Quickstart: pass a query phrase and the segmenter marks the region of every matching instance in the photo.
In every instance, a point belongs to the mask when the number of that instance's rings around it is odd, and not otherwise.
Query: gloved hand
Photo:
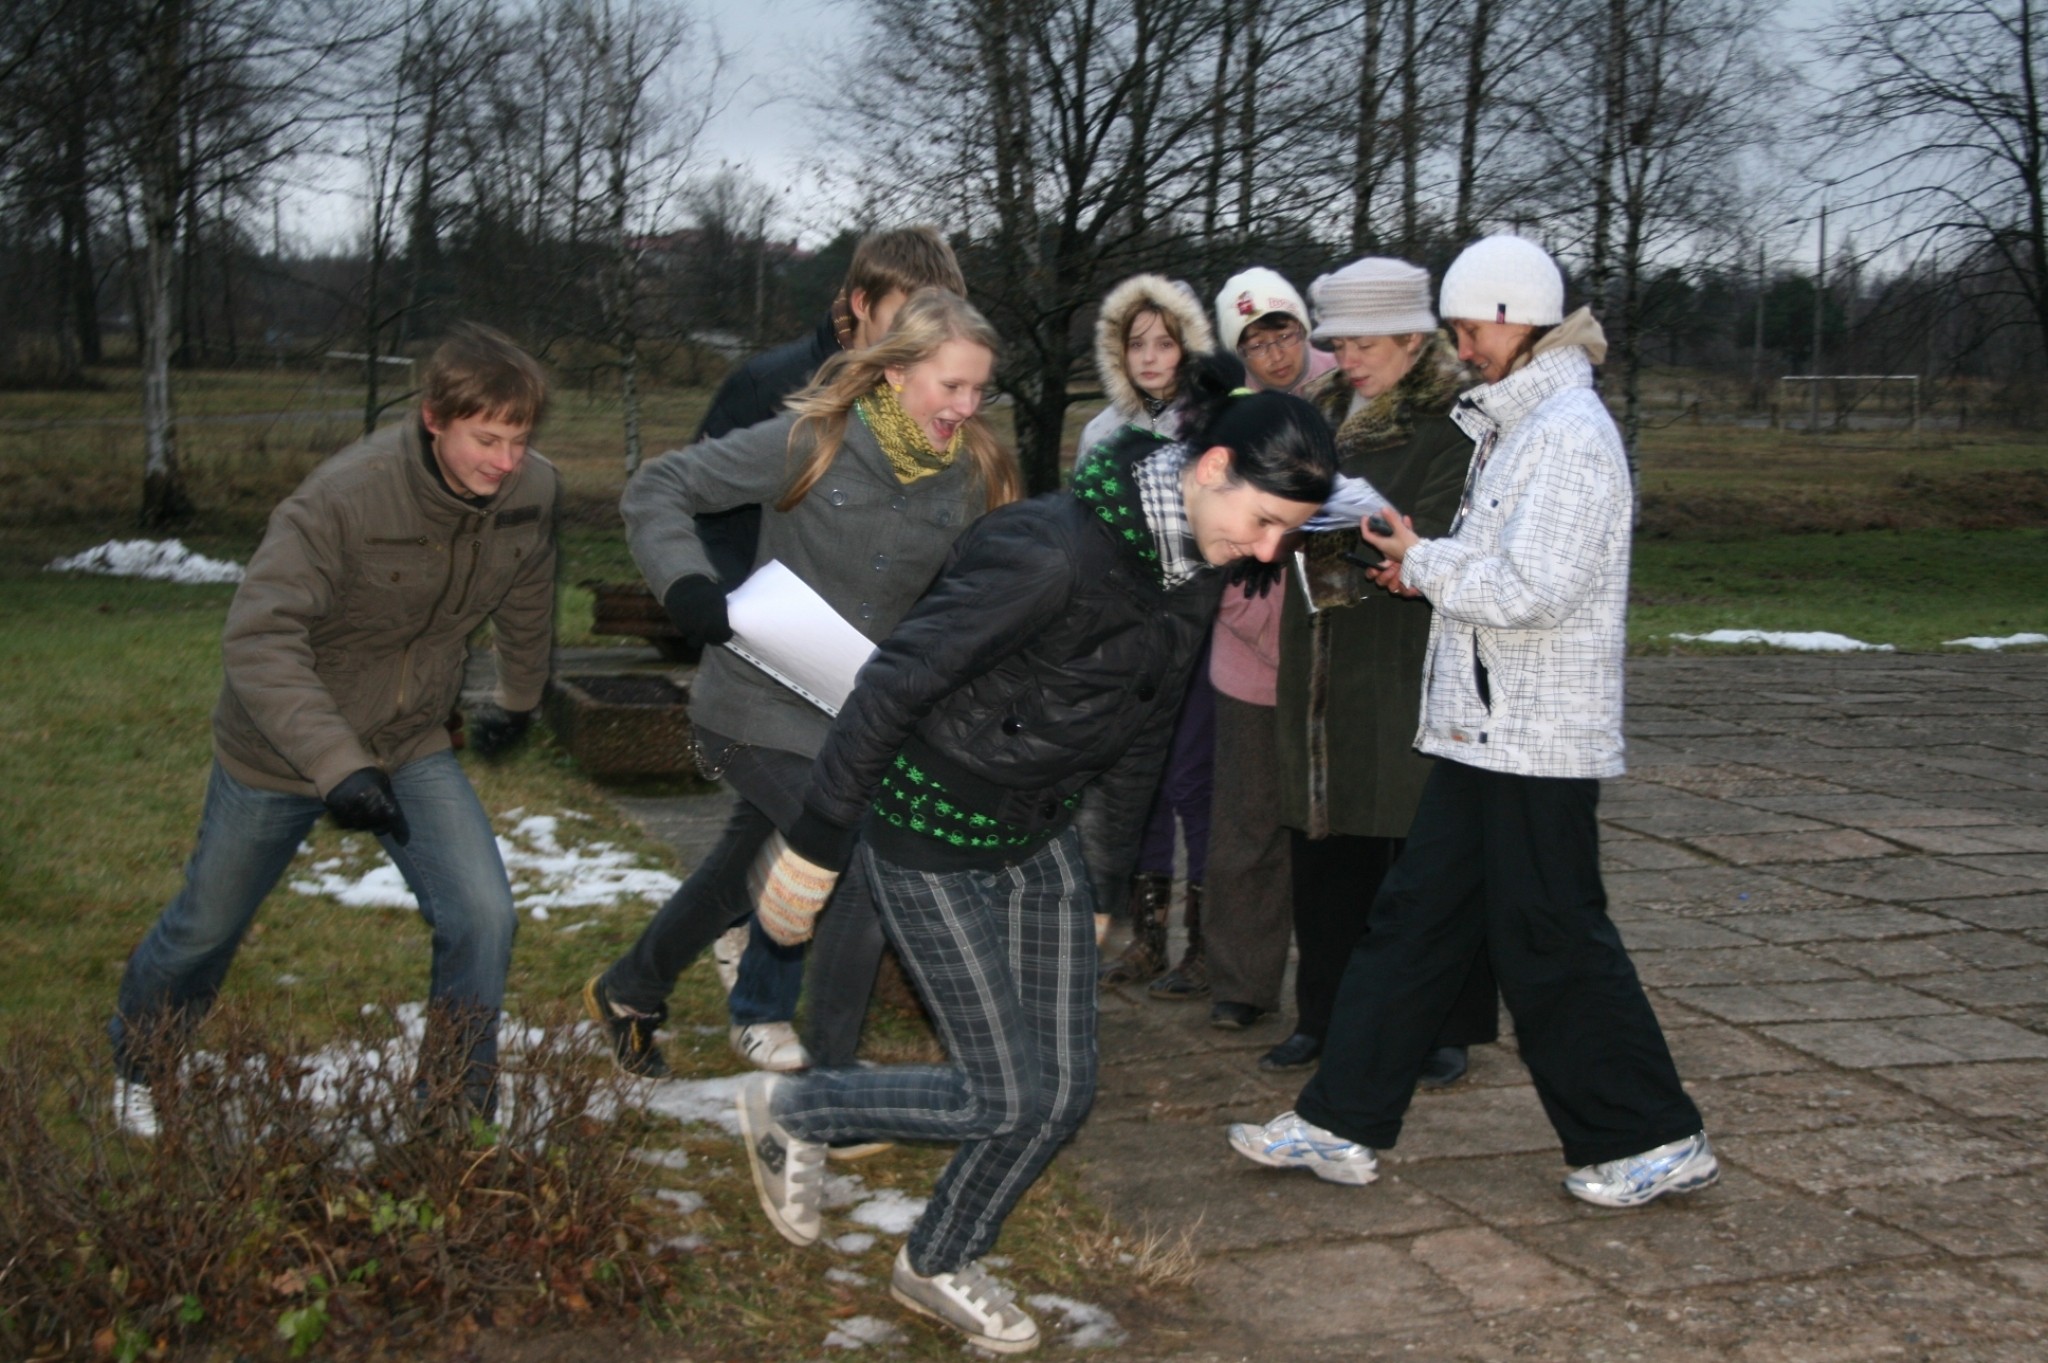
[[[1284,570],[1281,561],[1263,562],[1251,556],[1234,560],[1225,570],[1226,581],[1241,588],[1246,599],[1264,598],[1281,578]]]
[[[668,615],[689,646],[701,647],[724,643],[733,637],[723,591],[718,583],[706,576],[692,575],[677,580],[663,596],[663,605]]]
[[[466,726],[469,748],[485,760],[497,760],[522,741],[532,726],[534,711],[510,712],[493,703],[485,703],[470,711]]]
[[[809,940],[815,930],[816,915],[825,907],[840,874],[820,867],[791,850],[779,832],[765,844],[749,878],[757,918],[768,935],[781,946],[794,946]]]
[[[381,768],[365,767],[350,774],[329,791],[324,802],[336,825],[345,829],[364,831],[379,836],[388,835],[401,846],[409,844],[409,824],[395,797],[389,778]]]

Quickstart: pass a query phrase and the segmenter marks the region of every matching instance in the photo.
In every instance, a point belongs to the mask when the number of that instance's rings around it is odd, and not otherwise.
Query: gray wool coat
[[[694,518],[699,514],[759,503],[764,513],[755,565],[779,559],[868,639],[880,642],[933,581],[960,532],[984,510],[986,493],[966,457],[946,470],[904,485],[857,414],[849,417],[844,441],[831,466],[798,504],[786,512],[774,509],[808,453],[789,451],[794,412],[767,422],[665,454],[644,466],[630,481],[621,502],[629,550],[658,598],[684,576],[716,577]],[[811,757],[821,748],[832,721],[824,712],[725,648],[707,649],[691,690],[691,721],[725,737]]]

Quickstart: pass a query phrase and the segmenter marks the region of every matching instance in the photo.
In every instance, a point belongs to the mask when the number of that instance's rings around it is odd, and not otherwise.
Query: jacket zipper
[[[458,569],[456,561],[457,548],[465,533],[474,534],[471,528],[473,524],[480,528],[481,519],[464,515],[448,545],[448,574],[439,597],[420,628],[407,642],[401,654],[400,672],[395,703],[394,717],[403,716],[410,670],[410,657],[414,647],[433,627],[454,587]],[[473,580],[475,564],[480,557],[480,539],[472,538],[472,560],[470,576]],[[465,601],[469,584],[465,581],[462,594]],[[417,542],[424,544],[430,542],[423,535]]]

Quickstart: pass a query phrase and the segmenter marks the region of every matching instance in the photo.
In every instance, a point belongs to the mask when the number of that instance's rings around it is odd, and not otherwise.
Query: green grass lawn
[[[1908,651],[1939,651],[1945,640],[1969,636],[2003,637],[2021,633],[2048,633],[2048,529],[1963,531],[1918,530],[1775,536],[1711,541],[1637,540],[1634,553],[1629,630],[1631,647],[1638,651],[1726,651],[1726,645],[1676,645],[1667,636],[1729,628],[1774,631],[1830,631]]]

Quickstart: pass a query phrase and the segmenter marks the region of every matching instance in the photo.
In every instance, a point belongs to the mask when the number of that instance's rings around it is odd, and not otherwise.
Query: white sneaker
[[[1288,1111],[1262,1125],[1246,1123],[1233,1124],[1227,1133],[1230,1144],[1238,1153],[1260,1164],[1278,1168],[1308,1168],[1321,1180],[1360,1187],[1377,1179],[1377,1160],[1373,1149],[1337,1136]]]
[[[821,1208],[825,1159],[825,1145],[795,1138],[772,1115],[772,1095],[781,1078],[770,1074],[747,1075],[736,1095],[736,1106],[752,1174],[762,1208],[779,1234],[792,1243],[803,1247],[816,1243],[821,1233]]]
[[[725,994],[729,996],[736,986],[739,964],[749,940],[749,924],[743,923],[727,930],[715,940],[712,949],[715,971]]]
[[[998,1353],[1021,1353],[1035,1348],[1041,1340],[1037,1323],[1015,1304],[1015,1291],[992,1280],[977,1261],[950,1273],[921,1276],[911,1267],[906,1243],[896,1256],[890,1287],[891,1296],[906,1307],[965,1333],[973,1345]]]
[[[1595,1205],[1619,1208],[1639,1206],[1666,1194],[1681,1194],[1704,1188],[1718,1181],[1721,1172],[1704,1131],[1682,1140],[1668,1143],[1633,1156],[1580,1168],[1565,1176],[1564,1187],[1572,1195]]]
[[[789,1072],[807,1068],[811,1062],[791,1023],[786,1021],[731,1026],[729,1034],[730,1044],[735,1053],[759,1069],[777,1072]]]
[[[159,1134],[159,1122],[152,1091],[146,1084],[117,1078],[114,1085],[112,1104],[118,1131],[139,1140],[155,1140]]]

